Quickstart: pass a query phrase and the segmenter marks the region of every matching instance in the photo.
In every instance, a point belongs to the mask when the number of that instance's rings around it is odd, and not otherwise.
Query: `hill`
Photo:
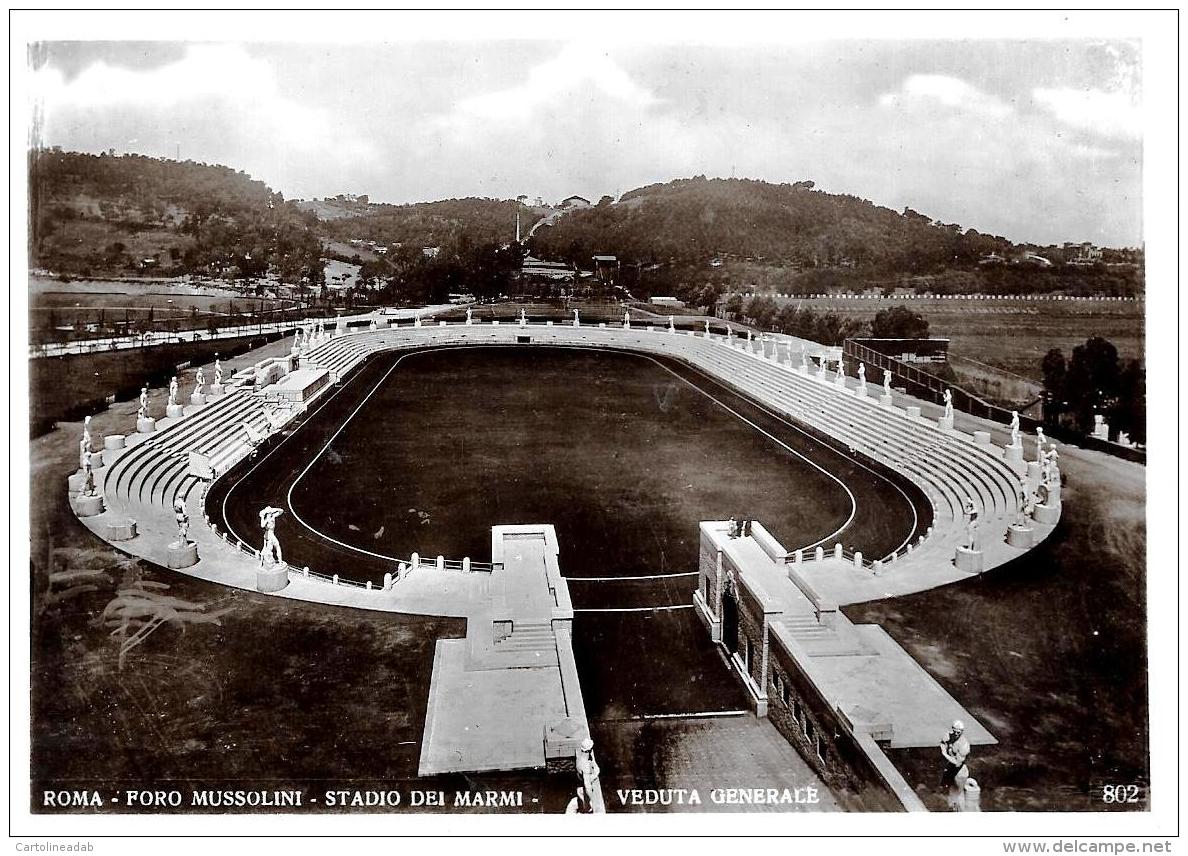
[[[320,217],[332,211],[333,219],[325,219],[321,226],[326,236],[341,241],[359,240],[373,241],[379,246],[439,247],[450,252],[481,244],[504,244],[514,240],[516,216],[520,215],[522,233],[526,233],[537,217],[534,210],[515,201],[471,197],[466,198],[398,205],[373,203],[348,207],[330,200],[324,201],[317,208]]]
[[[586,263],[594,252],[613,252],[634,263],[707,261],[714,257],[743,259],[802,268],[838,267],[888,272],[925,272],[957,263],[974,263],[986,253],[1011,251],[1014,247],[1007,239],[936,222],[910,209],[900,213],[854,196],[829,194],[814,189],[811,181],[777,185],[748,179],[707,179],[703,176],[643,187],[626,193],[616,204],[604,203],[560,218],[555,225],[536,231],[533,250]]]
[[[152,158],[139,155],[90,154],[39,149],[29,154],[30,218],[29,252],[31,264],[60,273],[84,276],[157,273],[165,275],[200,273],[214,276],[255,278],[271,271],[288,283],[305,277],[315,282],[321,279],[320,247],[315,216],[302,211],[260,181],[224,166]]]

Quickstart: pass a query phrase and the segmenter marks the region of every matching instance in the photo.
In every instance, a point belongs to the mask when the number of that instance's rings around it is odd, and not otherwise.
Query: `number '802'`
[[[1103,786],[1102,797],[1102,801],[1107,804],[1131,803],[1135,803],[1139,802],[1140,796],[1140,789],[1138,785],[1114,785],[1108,784]]]

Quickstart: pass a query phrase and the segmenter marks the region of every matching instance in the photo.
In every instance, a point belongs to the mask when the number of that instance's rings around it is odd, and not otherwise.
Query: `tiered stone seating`
[[[961,433],[940,431],[934,423],[881,405],[875,397],[858,395],[853,378],[844,389],[837,386],[831,373],[825,380],[742,346],[730,347],[723,338],[635,328],[532,324],[524,328],[513,322],[501,324],[403,326],[331,337],[301,355],[301,365],[328,369],[340,380],[376,353],[438,345],[511,344],[526,333],[537,343],[619,348],[676,357],[761,403],[773,412],[830,437],[854,450],[903,474],[923,490],[933,504],[932,536],[913,546],[913,560],[951,561],[955,549],[965,539],[964,504],[971,501],[979,514],[983,539],[1000,539],[1018,514],[1017,476],[1003,460]],[[250,445],[243,422],[264,433],[267,425],[261,398],[237,389],[127,451],[105,473],[105,493],[123,502],[168,508],[178,497],[185,499],[199,481],[188,473],[188,453],[195,450],[209,457],[218,473],[247,453]],[[903,552],[883,560],[903,560]]]

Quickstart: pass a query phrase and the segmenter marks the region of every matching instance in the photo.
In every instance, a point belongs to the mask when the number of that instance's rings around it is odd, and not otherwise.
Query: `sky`
[[[1133,41],[1005,39],[817,41],[717,45],[541,39],[379,43],[40,42],[30,46],[31,143],[89,152],[111,150],[224,164],[247,172],[292,199],[367,193],[372,201],[397,203],[467,196],[563,198],[575,193],[593,200],[644,185],[698,174],[788,182],[809,179],[824,191],[856,195],[897,210],[908,206],[938,220],[1026,242],[1090,241],[1112,247],[1142,243],[1142,86],[1139,45]]]

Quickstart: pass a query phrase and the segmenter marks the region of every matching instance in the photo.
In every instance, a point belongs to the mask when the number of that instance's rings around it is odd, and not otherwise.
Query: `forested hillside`
[[[955,264],[974,263],[986,253],[1008,251],[1013,245],[1004,238],[982,234],[955,224],[940,224],[910,209],[900,213],[853,196],[828,194],[814,189],[811,181],[782,185],[744,179],[709,179],[698,177],[643,187],[625,194],[617,204],[604,203],[560,218],[554,226],[539,230],[533,239],[536,252],[585,263],[594,252],[612,252],[631,262],[692,262],[725,256],[803,268],[842,267],[878,272],[927,272]]]
[[[35,150],[29,154],[30,202],[30,263],[60,273],[79,275],[160,274],[201,273],[215,276],[253,278],[271,271],[287,282],[321,280],[320,244],[315,216],[300,210],[262,182],[227,167],[144,157],[140,155],[87,154],[53,150]]]
[[[440,247],[447,251],[465,250],[467,246],[492,243],[500,244],[512,242],[515,237],[516,214],[520,213],[522,230],[525,234],[536,218],[532,210],[515,201],[471,197],[466,198],[398,205],[372,203],[355,215],[326,221],[321,225],[325,234],[341,241],[356,239],[374,241],[380,246]]]

